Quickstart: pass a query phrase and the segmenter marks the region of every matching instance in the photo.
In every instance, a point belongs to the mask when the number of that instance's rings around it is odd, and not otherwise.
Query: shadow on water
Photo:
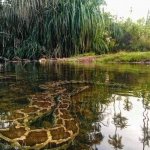
[[[24,107],[29,104],[28,98],[33,94],[45,92],[39,85],[47,83],[47,82],[64,80],[91,81],[95,83],[99,82],[105,84],[91,86],[90,89],[72,97],[70,106],[72,116],[76,118],[80,124],[80,131],[78,135],[68,146],[67,150],[80,150],[84,149],[95,150],[117,150],[121,149],[130,150],[136,149],[137,150],[146,150],[150,149],[150,73],[150,65],[131,65],[119,64],[121,65],[113,64],[101,65],[97,64],[91,65],[52,63],[41,64],[37,63],[18,63],[14,64],[5,64],[5,66],[1,66],[0,77],[0,122],[4,116],[9,114],[10,111],[16,110]],[[109,84],[115,84],[116,86],[110,87]],[[123,86],[118,86],[119,85],[124,85],[128,88],[123,88]],[[69,88],[70,90],[75,87],[74,86]]]

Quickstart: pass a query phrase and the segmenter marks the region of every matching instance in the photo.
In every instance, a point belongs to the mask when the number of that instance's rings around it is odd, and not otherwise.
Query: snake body
[[[53,148],[65,144],[74,139],[78,135],[79,131],[79,125],[76,119],[71,115],[70,110],[70,97],[83,91],[90,86],[83,86],[79,88],[71,93],[67,92],[67,89],[62,85],[64,85],[76,82],[65,82],[59,81],[57,82],[47,83],[40,86],[46,89],[46,92],[36,94],[31,96],[30,100],[30,104],[22,109],[19,109],[9,113],[3,118],[1,118],[1,123],[3,123],[2,127],[0,127],[0,139],[5,141],[9,143],[12,147],[16,147],[20,149],[42,149],[46,147]],[[48,121],[51,120],[51,113],[53,117],[52,123]],[[38,127],[38,123],[43,126]],[[45,120],[42,119],[44,115]],[[39,120],[42,122],[35,122]],[[82,82],[77,82],[80,83]]]
[[[70,97],[79,93],[87,89],[91,84],[102,85],[98,82],[95,83],[90,81],[77,81],[71,80],[73,81],[67,81],[49,82],[39,87],[46,89],[46,92],[41,93],[37,93],[31,96],[30,100],[30,104],[22,109],[19,109],[9,113],[5,117],[1,117],[0,123],[2,124],[0,128],[0,139],[5,141],[9,143],[12,147],[16,147],[20,149],[34,149],[39,150],[39,149],[59,147],[60,146],[66,144],[74,139],[78,135],[79,131],[79,124],[75,117],[70,113],[70,106],[71,104]],[[70,93],[65,87],[66,84],[88,84],[79,87],[74,90]]]

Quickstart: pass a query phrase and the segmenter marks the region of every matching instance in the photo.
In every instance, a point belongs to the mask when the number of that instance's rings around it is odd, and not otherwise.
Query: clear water
[[[121,149],[126,150],[150,150],[150,65],[139,65],[112,64],[106,65],[90,64],[72,64],[50,63],[43,64],[35,63],[17,63],[15,64],[6,64],[0,66],[0,128],[2,128],[1,119],[5,113],[28,105],[28,101],[24,100],[32,94],[42,92],[38,85],[51,81],[68,80],[75,80],[79,81],[86,80],[92,81],[96,83],[98,81],[105,84],[105,86],[99,85],[91,86],[90,89],[72,98],[72,107],[79,106],[75,113],[80,123],[80,133],[71,144],[68,145],[66,149],[75,150],[117,150]]]

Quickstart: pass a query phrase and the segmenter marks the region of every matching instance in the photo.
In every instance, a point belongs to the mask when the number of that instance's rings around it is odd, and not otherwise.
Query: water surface
[[[29,105],[28,97],[33,94],[42,92],[42,89],[38,86],[48,82],[64,80],[91,81],[95,83],[99,82],[104,84],[92,86],[87,90],[80,94],[74,96],[71,100],[72,113],[77,117],[80,125],[80,132],[73,142],[69,143],[66,148],[72,150],[90,149],[97,150],[117,150],[121,149],[126,150],[150,150],[150,91],[150,66],[141,64],[142,65],[108,64],[109,65],[87,64],[72,64],[50,63],[43,64],[35,63],[18,63],[14,64],[6,64],[0,66],[0,128],[4,128],[3,117],[11,111],[19,109]]]

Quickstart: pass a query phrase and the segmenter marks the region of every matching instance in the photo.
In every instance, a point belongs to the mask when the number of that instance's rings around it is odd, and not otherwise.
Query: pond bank
[[[74,62],[89,63],[93,62],[102,63],[150,63],[150,52],[117,52],[119,53],[111,54],[95,55],[90,56],[90,55],[86,54],[88,55],[79,55],[74,57],[58,59],[58,61]]]
[[[85,64],[94,63],[127,63],[131,63],[150,64],[150,51],[146,52],[122,52],[124,51],[112,54],[95,55],[94,53],[88,53],[82,54],[75,56],[67,58],[52,58],[44,57],[46,58],[41,58],[38,60],[21,59],[9,60],[5,58],[1,57],[0,58],[0,63],[11,62],[36,62],[45,63],[50,61],[55,62],[68,62],[73,63],[71,62],[87,63]]]

